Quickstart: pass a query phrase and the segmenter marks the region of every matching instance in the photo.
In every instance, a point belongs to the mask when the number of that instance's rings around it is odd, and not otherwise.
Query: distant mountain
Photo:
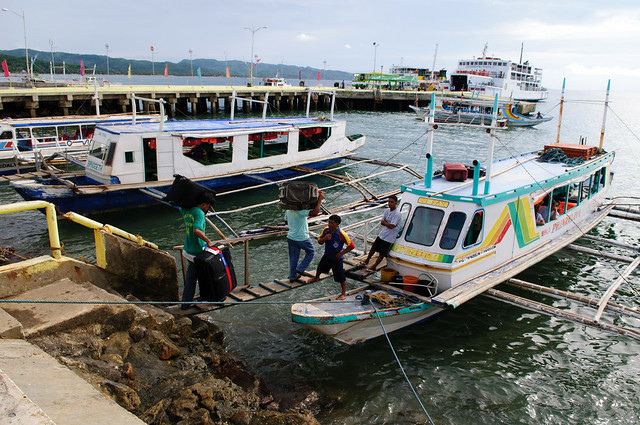
[[[197,68],[200,67],[202,76],[226,76],[226,66],[229,67],[230,75],[236,77],[248,77],[250,64],[238,60],[226,61],[220,61],[213,59],[194,59],[192,63],[187,59],[177,62],[154,62],[143,60],[133,60],[109,57],[109,73],[126,75],[130,64],[132,74],[141,75],[151,75],[153,70],[155,75],[162,75],[167,63],[169,75],[186,76],[192,75],[193,65],[193,75],[197,75]],[[328,70],[324,71],[317,68],[281,64],[277,65],[259,62],[254,69],[253,77],[275,77],[278,73],[282,77],[290,79],[298,79],[299,75],[305,80],[316,80],[318,72],[322,72],[321,76],[322,80],[351,80],[352,74],[344,71]],[[95,64],[97,74],[107,74],[107,59],[105,55],[76,54],[61,52],[53,52],[54,60],[57,67],[65,63],[66,72],[72,74],[80,74],[80,60],[84,63],[85,73],[92,73]],[[0,61],[6,60],[10,72],[24,72],[26,62],[23,50],[15,49],[13,50],[0,50]],[[29,58],[37,57],[34,63],[34,73],[43,74],[49,74],[50,68],[51,52],[38,51],[29,49]]]

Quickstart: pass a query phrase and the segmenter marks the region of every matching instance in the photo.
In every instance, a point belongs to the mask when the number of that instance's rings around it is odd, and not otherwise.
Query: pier
[[[238,97],[261,101],[267,100],[272,108],[277,111],[305,110],[310,98],[310,110],[329,110],[331,106],[331,93],[336,92],[336,107],[338,111],[351,110],[408,111],[408,106],[418,102],[423,106],[431,97],[431,92],[410,90],[380,90],[328,87],[213,86],[169,85],[115,85],[95,87],[91,85],[58,87],[10,88],[0,89],[0,117],[23,118],[31,118],[74,114],[93,115],[96,111],[96,100],[102,113],[132,113],[132,94],[142,98],[158,99],[162,98],[166,103],[168,117],[206,115],[215,116],[220,113],[230,114],[231,100],[234,88]],[[248,113],[262,107],[252,102],[240,101],[236,103],[237,112]],[[157,108],[156,104],[146,102],[138,104],[138,110],[150,113],[155,112]],[[310,89],[314,92],[309,96]]]

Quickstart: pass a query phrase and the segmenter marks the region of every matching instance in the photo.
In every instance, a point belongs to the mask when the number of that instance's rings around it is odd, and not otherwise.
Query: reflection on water
[[[637,423],[640,419],[637,388],[640,381],[639,342],[479,297],[452,311],[448,311],[432,320],[391,334],[390,338],[420,398],[437,424],[520,423]],[[423,424],[425,417],[402,376],[384,339],[375,340],[360,346],[348,347],[291,324],[289,303],[336,293],[339,288],[333,281],[326,281],[265,299],[285,304],[243,305],[211,313],[225,331],[227,347],[280,391],[291,392],[299,388],[315,388],[327,403],[318,416],[322,424]],[[368,142],[359,155],[408,164],[424,173],[425,125],[416,121],[412,112],[384,113],[348,111],[337,115],[348,120],[348,133],[364,133]],[[568,250],[553,255],[519,276],[525,280],[596,297],[617,277],[622,265]],[[638,134],[640,119],[630,113],[633,99],[614,96],[606,137],[605,150],[617,149],[613,196],[640,195],[636,185],[640,154],[637,140],[621,123],[621,119]],[[180,213],[166,206],[95,217],[98,221],[107,222],[140,235],[168,250],[184,241]],[[436,168],[444,162],[486,162],[486,134],[477,129],[440,128],[436,133],[434,152]],[[34,255],[48,245],[46,225],[38,212],[20,216],[0,216],[0,246],[15,246],[21,254]],[[287,277],[286,241],[282,238],[252,243],[250,265],[252,283]],[[561,141],[571,143],[586,135],[590,144],[597,144],[601,123],[602,105],[569,102],[565,107]],[[534,128],[499,131],[496,158],[533,150],[556,140],[557,119]],[[282,222],[282,210],[272,206],[224,217],[237,230]],[[640,244],[639,226],[611,217],[596,227],[595,234],[636,245]],[[223,211],[252,203],[271,201],[278,195],[274,187],[220,197],[215,209]],[[91,234],[71,223],[61,223],[61,237],[68,252],[84,254],[93,243]],[[376,192],[388,191],[405,181],[407,174],[394,173],[374,178],[366,185]],[[615,302],[638,306],[638,273],[629,279],[634,286],[624,284],[615,297]],[[338,188],[326,192],[328,207],[355,200],[359,195],[351,189]],[[567,100],[603,100],[604,93],[568,92]],[[538,108],[557,117],[558,93]],[[376,166],[364,165],[348,171],[353,176],[364,176],[380,171]],[[231,251],[240,277],[243,273],[242,247]],[[0,187],[2,203],[20,200],[9,188]],[[576,312],[593,315],[593,311],[584,307],[572,307]],[[322,187],[333,183],[323,178],[313,178]],[[632,255],[617,248],[606,248],[609,252]],[[552,305],[565,306],[564,300],[554,300]],[[543,301],[543,295],[522,294]]]

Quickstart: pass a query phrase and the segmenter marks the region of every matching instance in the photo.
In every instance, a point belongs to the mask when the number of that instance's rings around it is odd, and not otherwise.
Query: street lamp
[[[50,38],[49,42],[51,50],[51,81],[54,81],[55,69],[55,64],[54,60],[53,49],[54,41],[51,39]]]
[[[106,61],[107,71],[107,75],[109,75],[109,55],[108,57],[109,51],[109,44],[107,43],[105,44],[106,52]]]
[[[154,46],[152,46],[150,47],[152,62],[152,75],[155,75],[154,70]]]
[[[326,60],[324,60],[323,63],[323,79],[327,80],[326,79]]]
[[[252,36],[251,55],[251,59],[250,78],[250,85],[253,86],[253,79],[254,57],[254,39],[255,33],[261,29],[267,29],[266,25],[261,27],[253,28],[244,27],[246,28],[243,28],[252,32]]]
[[[3,8],[0,10],[13,13],[21,18],[22,16],[23,24],[24,39],[25,45],[25,50],[26,68],[27,76],[30,81],[30,71],[28,53],[27,43],[26,30],[25,14],[24,13],[20,14],[10,9],[6,8]]]
[[[374,59],[373,72],[375,72],[376,66],[376,64],[377,48],[379,44],[375,42],[373,42],[374,50]]]
[[[193,78],[193,69],[192,58],[193,50],[191,49],[189,49],[190,61],[191,75]]]

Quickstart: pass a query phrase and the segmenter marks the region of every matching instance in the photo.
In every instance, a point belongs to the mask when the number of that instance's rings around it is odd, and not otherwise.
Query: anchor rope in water
[[[377,309],[373,303],[370,303],[373,309],[379,322],[380,326],[387,341],[391,350],[400,369],[404,377],[415,397],[423,411],[432,425],[435,425],[429,414],[427,410],[420,399],[406,373],[389,338],[385,328],[383,324]]]

